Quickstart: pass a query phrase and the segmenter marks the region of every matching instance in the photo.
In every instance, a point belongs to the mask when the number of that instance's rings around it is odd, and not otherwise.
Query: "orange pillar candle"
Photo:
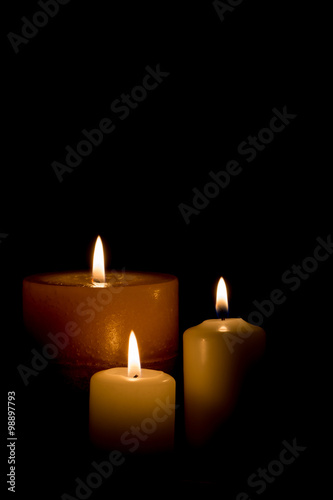
[[[127,359],[127,351],[128,332],[135,329],[140,345],[143,366],[157,368],[169,371],[173,368],[178,349],[178,279],[173,275],[141,272],[105,272],[94,265],[93,274],[83,271],[40,274],[27,277],[23,282],[23,313],[25,325],[38,341],[44,344],[51,344],[58,349],[57,359],[65,369],[71,370],[71,376],[89,378],[94,372],[107,367],[123,366]]]

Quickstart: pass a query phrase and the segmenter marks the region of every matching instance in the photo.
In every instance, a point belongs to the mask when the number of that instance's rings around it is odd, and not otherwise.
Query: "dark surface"
[[[184,438],[181,352],[176,373],[178,409],[175,453],[167,457],[138,458],[131,455],[90,497],[105,498],[127,494],[136,486],[148,497],[197,493],[229,500],[246,491],[250,498],[301,498],[306,494],[319,499],[330,490],[325,469],[328,434],[331,286],[332,256],[319,264],[316,270],[293,284],[282,281],[282,275],[314,254],[318,236],[326,240],[331,231],[330,172],[323,153],[329,140],[324,116],[330,116],[325,95],[327,77],[324,30],[318,30],[324,14],[320,9],[296,4],[245,0],[221,21],[211,2],[157,4],[153,2],[130,3],[80,2],[72,0],[15,54],[6,34],[21,34],[23,15],[30,19],[40,8],[36,2],[14,2],[10,7],[3,31],[4,52],[3,65],[4,133],[1,208],[0,260],[2,283],[3,392],[2,396],[4,417],[8,390],[17,392],[17,465],[16,498],[57,499],[65,492],[75,497],[75,477],[85,479],[101,456],[88,444],[88,394],[74,391],[48,367],[24,387],[16,365],[29,363],[33,342],[23,328],[21,310],[21,286],[23,277],[34,273],[89,268],[94,240],[99,233],[105,243],[109,268],[175,273],[180,282],[180,335],[187,328],[214,316],[214,291],[218,278],[223,275],[229,285],[230,316],[247,318],[256,308],[253,302],[267,300],[274,289],[281,289],[286,298],[262,324],[267,333],[267,349],[264,361],[248,376],[237,408],[212,444],[201,450],[189,450]],[[113,119],[116,127],[60,184],[51,165],[54,161],[65,163],[66,146],[74,147],[84,138],[81,131],[95,129],[103,118]],[[209,172],[219,172],[231,160],[237,160],[243,170],[186,225],[177,205],[181,203],[191,205],[195,188],[202,192],[210,179]],[[307,449],[260,494],[247,483],[249,476],[278,458],[284,442],[295,440]],[[110,104],[142,83],[149,66],[170,74],[123,120],[110,110]],[[297,116],[251,161],[237,151],[240,144],[269,125],[274,109],[284,110]],[[5,450],[6,422],[4,418],[2,446]]]

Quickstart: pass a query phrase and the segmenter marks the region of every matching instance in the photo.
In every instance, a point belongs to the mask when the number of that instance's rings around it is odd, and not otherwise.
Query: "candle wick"
[[[137,373],[136,376],[135,374],[133,378],[138,378],[138,377]]]
[[[228,316],[228,310],[227,310],[223,308],[216,308],[216,313],[219,320],[224,321]]]

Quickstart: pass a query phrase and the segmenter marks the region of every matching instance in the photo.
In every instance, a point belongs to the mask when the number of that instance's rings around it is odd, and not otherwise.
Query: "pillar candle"
[[[255,361],[263,354],[265,343],[265,333],[262,328],[252,325],[240,318],[224,318],[207,320],[185,331],[183,338],[184,402],[186,435],[190,444],[199,446],[207,442],[230,414],[236,402],[241,382],[248,366]],[[217,305],[217,310],[221,312],[224,308]]]
[[[130,349],[129,350],[129,367],[114,368],[98,372],[92,376],[90,384],[90,397],[89,414],[90,436],[92,443],[98,447],[110,450],[115,449],[125,452],[158,452],[171,450],[173,446],[174,436],[175,402],[175,380],[169,375],[161,371],[140,368],[140,362],[131,370]],[[133,339],[133,331],[130,338]]]
[[[142,363],[144,367],[172,371],[178,350],[178,281],[175,276],[159,273],[125,271],[101,272],[98,268],[92,271],[72,271],[60,273],[46,273],[26,277],[23,282],[23,315],[26,328],[44,346],[51,344],[57,360],[68,375],[79,383],[88,383],[93,373],[104,368],[123,366],[127,361],[127,346],[128,332],[135,329],[140,345]],[[46,355],[53,350],[44,347]]]

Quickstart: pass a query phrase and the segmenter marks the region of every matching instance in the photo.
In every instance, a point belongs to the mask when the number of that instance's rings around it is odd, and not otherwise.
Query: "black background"
[[[309,491],[316,499],[325,489],[325,450],[328,438],[327,417],[331,289],[329,277],[331,258],[324,262],[294,291],[280,280],[283,273],[312,255],[319,236],[326,240],[331,231],[328,163],[322,155],[328,140],[325,118],[329,113],[325,96],[327,65],[324,50],[324,31],[320,29],[324,13],[299,3],[253,1],[245,0],[221,21],[211,2],[111,2],[80,2],[71,0],[15,54],[6,34],[21,34],[23,15],[30,19],[40,8],[36,2],[4,2],[8,10],[3,31],[3,162],[1,172],[1,233],[0,256],[2,287],[3,390],[2,405],[4,415],[8,390],[17,392],[17,498],[59,498],[66,492],[75,495],[75,477],[86,478],[96,457],[87,440],[86,395],[73,393],[47,369],[25,388],[15,368],[20,363],[29,363],[33,342],[23,328],[21,313],[21,286],[24,276],[40,272],[90,268],[94,240],[99,233],[105,244],[109,268],[175,273],[180,282],[180,340],[183,330],[215,315],[214,292],[218,278],[224,275],[229,288],[230,316],[246,316],[255,309],[252,301],[268,299],[272,290],[280,287],[287,298],[263,324],[268,339],[265,358],[247,380],[236,411],[212,447],[192,453],[185,444],[182,420],[182,369],[180,352],[177,375],[178,398],[176,447],[174,455],[144,460],[131,457],[90,497],[110,498],[113,494],[126,494],[135,484],[146,497],[197,492],[232,499],[243,490],[252,498],[300,497]],[[116,129],[59,183],[51,165],[55,160],[64,163],[68,144],[74,148],[82,138],[82,129],[92,130],[105,117],[113,119]],[[202,191],[212,171],[217,172],[235,158],[244,170],[186,225],[177,205],[191,204],[195,187]],[[246,484],[248,476],[278,457],[284,441],[295,440],[307,448],[260,496]],[[249,163],[237,152],[238,144],[268,125],[275,109],[285,108],[297,117]],[[148,65],[170,74],[123,120],[110,111],[110,103],[142,83]],[[6,423],[4,419],[1,447],[6,448]]]

